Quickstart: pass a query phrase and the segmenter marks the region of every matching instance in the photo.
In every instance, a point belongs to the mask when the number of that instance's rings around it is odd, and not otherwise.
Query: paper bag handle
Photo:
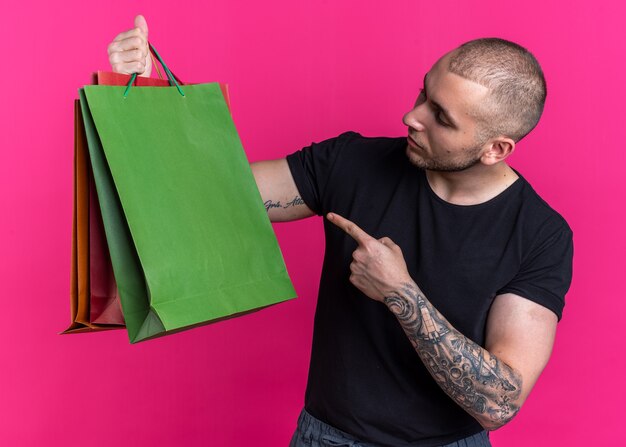
[[[163,68],[168,78],[170,86],[175,86],[180,94],[184,97],[185,95],[179,84],[180,81],[178,79],[170,70],[165,63],[162,58],[151,43],[149,43],[149,47],[152,54],[154,54]],[[123,95],[124,98],[126,98],[129,92],[132,85],[137,77],[137,73],[133,73],[129,82],[127,85]]]

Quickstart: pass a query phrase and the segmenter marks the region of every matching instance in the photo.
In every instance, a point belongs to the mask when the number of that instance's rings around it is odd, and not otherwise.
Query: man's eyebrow
[[[437,102],[431,99],[429,101],[442,112],[445,116],[448,122],[454,127],[458,128],[458,124],[457,124],[456,120],[453,119],[451,115],[446,108],[445,108]],[[424,77],[423,83],[423,87],[426,98],[428,98],[426,83],[428,72],[427,72]]]

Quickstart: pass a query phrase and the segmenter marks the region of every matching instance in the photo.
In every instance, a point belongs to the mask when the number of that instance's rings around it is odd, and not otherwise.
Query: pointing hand
[[[384,298],[394,291],[413,281],[410,276],[400,247],[387,237],[376,239],[368,234],[351,221],[335,213],[327,213],[327,219],[341,229],[354,239],[358,245],[352,256],[353,260],[350,266],[351,273],[350,278],[351,283],[369,297],[382,302]]]

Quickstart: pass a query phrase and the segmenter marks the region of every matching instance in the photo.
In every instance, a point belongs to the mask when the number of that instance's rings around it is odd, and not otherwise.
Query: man
[[[310,146],[283,159],[252,164],[253,172],[272,221],[285,221],[325,214],[326,252],[315,319],[312,356],[305,402],[291,445],[425,446],[490,445],[487,432],[505,425],[517,414],[549,358],[571,277],[572,233],[565,221],[535,193],[521,175],[506,164],[518,141],[535,127],[542,112],[546,94],[545,80],[537,60],[521,46],[499,39],[479,39],[465,44],[440,58],[424,78],[424,86],[413,108],[403,117],[408,129],[408,138],[365,138],[353,132]],[[108,48],[112,68],[117,72],[150,75],[151,66],[147,46],[147,23],[138,15],[134,29],[118,35]]]

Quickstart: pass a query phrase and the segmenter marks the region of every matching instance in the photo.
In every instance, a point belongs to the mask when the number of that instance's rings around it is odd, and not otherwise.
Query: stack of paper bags
[[[175,86],[173,80],[138,78],[127,88],[130,76],[99,72],[96,85],[83,87],[75,107],[75,182],[71,302],[72,324],[63,334],[126,327],[131,343],[171,333],[259,309],[296,297],[275,237],[230,114],[226,86],[215,83]]]

